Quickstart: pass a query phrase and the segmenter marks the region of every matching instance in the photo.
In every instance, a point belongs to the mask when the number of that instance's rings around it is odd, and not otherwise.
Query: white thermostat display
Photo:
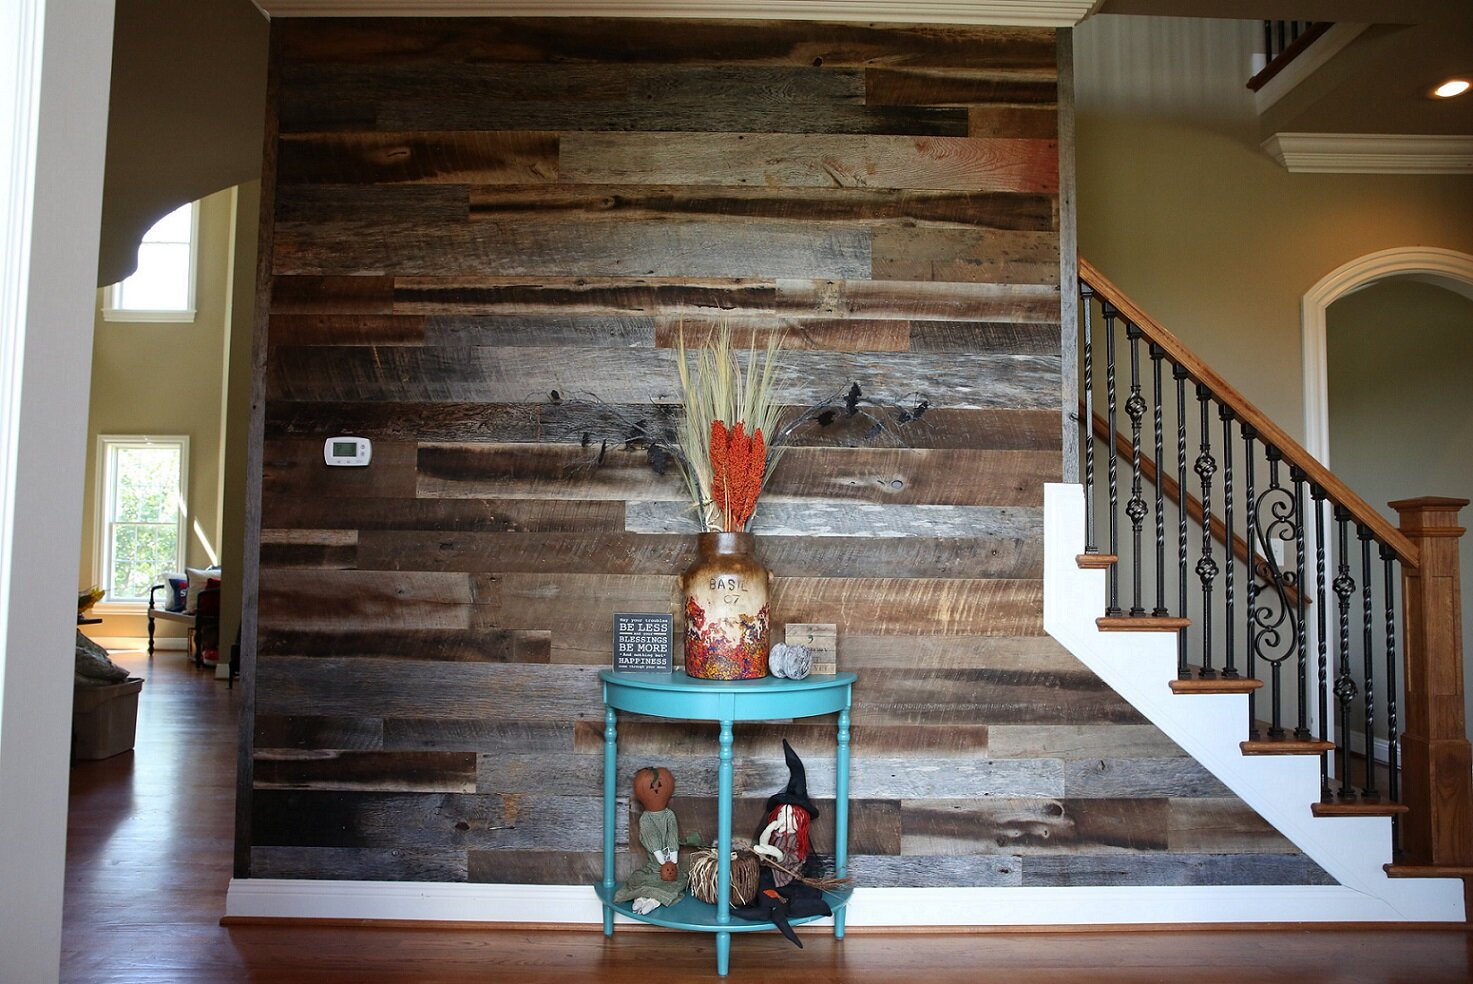
[[[327,439],[324,446],[324,462],[330,466],[365,466],[369,464],[372,456],[372,447],[369,439],[349,436],[340,436]]]

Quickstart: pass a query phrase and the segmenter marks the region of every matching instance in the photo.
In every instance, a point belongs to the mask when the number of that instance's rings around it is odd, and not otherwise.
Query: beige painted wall
[[[95,557],[97,466],[96,446],[98,434],[187,434],[190,439],[187,559],[189,566],[202,567],[210,564],[210,550],[218,557],[221,549],[222,414],[230,306],[233,191],[228,189],[201,200],[195,321],[191,323],[106,322],[100,314],[103,292],[99,290],[94,339],[82,546],[78,582],[84,588],[98,580]],[[142,614],[104,614],[104,623],[89,627],[89,634],[97,637],[146,636],[146,620]],[[160,623],[159,636],[181,636],[179,627]]]

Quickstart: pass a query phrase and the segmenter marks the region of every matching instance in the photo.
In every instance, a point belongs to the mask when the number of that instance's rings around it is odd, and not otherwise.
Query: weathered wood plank
[[[1185,755],[1176,745],[1153,725],[1117,724],[1053,724],[1049,725],[1002,725],[991,728],[990,754],[1000,758],[1049,756],[1068,760],[1162,758]]]
[[[433,673],[426,673],[426,663],[407,660],[278,657],[261,657],[258,668],[263,682],[258,700],[260,714],[358,715],[375,712],[387,719],[400,718],[461,720],[481,716],[501,720],[556,722],[603,718],[595,666],[467,663],[435,663]],[[353,688],[343,687],[345,679],[353,681]]]
[[[356,566],[365,570],[403,570],[577,573],[596,568],[614,574],[665,574],[686,569],[696,558],[694,538],[684,534],[441,533],[428,538],[420,531],[371,531],[361,534]],[[1032,540],[835,537],[774,537],[762,539],[757,557],[776,576],[841,577],[968,577],[1038,578],[1042,576],[1042,545]]]
[[[869,887],[904,887],[927,888],[954,887],[1015,887],[1022,884],[1022,858],[1011,855],[962,855],[904,856],[858,855],[851,857],[850,870],[857,884]]]
[[[866,281],[827,282],[785,279],[777,281],[775,301],[777,313],[790,316],[864,318],[896,318],[912,320],[969,321],[1005,323],[1045,323],[1057,325],[1060,318],[1058,288],[1052,285],[963,283],[871,280]]]
[[[1050,70],[1055,66],[1055,32],[1050,28],[769,21],[754,31],[750,23],[701,19],[641,21],[639,31],[629,31],[626,19],[580,18],[452,18],[415,21],[415,30],[405,30],[401,23],[369,18],[355,22],[349,32],[342,29],[340,20],[300,18],[282,21],[282,53],[289,62],[403,64],[453,61],[648,64],[766,64],[848,66],[890,65],[1016,68]]]
[[[1057,101],[1057,71],[1042,67],[1026,71],[986,69],[965,71],[886,67],[874,67],[864,70],[865,103],[877,106],[970,106],[976,104],[1051,106]]]
[[[1022,886],[1029,887],[1172,885],[1328,885],[1336,883],[1308,857],[1301,855],[1265,855],[1159,854],[1142,853],[1133,855],[1033,855],[1022,858]]]
[[[1170,811],[1166,829],[1168,850],[1180,853],[1225,854],[1235,853],[1248,854],[1297,853],[1297,848],[1242,801],[1235,798],[1173,798],[1169,801]]]
[[[1195,759],[1183,756],[1156,759],[1144,758],[1073,760],[1065,763],[1065,790],[1069,798],[1166,797],[1231,797],[1230,791]]]
[[[766,501],[801,500],[857,501],[900,505],[1041,506],[1042,484],[1058,477],[1060,462],[1057,452],[838,448],[789,448],[767,482]],[[674,474],[655,474],[644,450],[543,444],[424,444],[419,448],[417,493],[422,497],[562,498],[679,501],[686,497],[684,486]]]
[[[385,728],[383,720],[377,717],[334,717],[315,715],[281,716],[276,715],[256,715],[252,741],[256,750],[273,748],[375,750],[382,748]]]
[[[284,277],[278,276],[271,279],[270,293],[271,331],[274,332],[275,316],[281,314],[342,315],[351,316],[394,314],[395,284],[391,277]]]
[[[414,494],[416,449],[412,443],[387,441],[374,444],[372,468],[329,468],[322,460],[322,439],[266,440],[262,453],[262,497],[277,495],[309,496],[330,499],[359,498],[412,498]],[[263,516],[263,524],[281,525],[271,516]]]
[[[554,224],[534,219],[436,225],[379,220],[376,235],[365,235],[362,221],[277,222],[273,242],[273,273],[280,275],[341,275],[571,277],[579,275],[621,277],[719,277],[772,278],[786,276],[843,279],[866,278],[871,275],[870,234],[867,228],[794,223],[710,222],[624,222],[601,226],[596,237],[581,223]]]
[[[676,405],[607,404],[593,401],[564,399],[557,402],[516,403],[276,401],[267,408],[266,435],[269,440],[347,432],[381,441],[531,443],[623,442],[635,422],[673,432],[683,414]],[[1058,451],[1061,441],[1057,410],[959,409],[930,409],[921,418],[898,424],[894,413],[876,410],[849,417],[840,414],[827,423],[811,422],[792,433],[790,445],[802,447],[901,447],[915,449],[1021,450]],[[871,434],[877,421],[885,425],[885,433]],[[800,408],[788,408],[788,420]]]
[[[383,235],[382,226],[386,224],[464,225],[470,218],[470,188],[463,184],[360,184],[346,183],[286,184],[279,187],[276,198],[275,224],[353,223],[365,237]]]
[[[867,674],[876,669],[905,670],[911,672],[926,670],[957,670],[986,668],[1074,674],[1080,673],[1084,665],[1049,636],[913,636],[901,639],[891,636],[869,635],[845,632],[838,648],[839,669]]]
[[[1058,237],[1052,232],[1000,232],[975,230],[880,228],[872,233],[873,277],[880,280],[911,281],[930,281],[1045,285],[1058,281]]]
[[[898,801],[850,798],[850,858],[857,854],[898,854],[900,847],[900,805]],[[683,837],[688,832],[699,833],[705,842],[714,843],[716,836],[718,803],[714,795],[696,796],[679,791],[671,804],[677,815]],[[733,798],[732,832],[734,837],[755,839],[764,816],[764,807],[768,791],[761,791],[759,795]],[[811,842],[820,853],[831,854],[834,846],[834,803],[831,797],[814,796],[819,815],[810,828]],[[771,792],[781,788],[784,778]]]
[[[879,635],[1018,635],[1041,634],[1041,580],[882,578],[775,578],[772,606],[786,622],[842,623],[841,637],[848,632]]]
[[[1071,674],[1048,670],[997,670],[981,668],[964,670],[866,670],[863,678],[866,691],[883,695],[883,700],[855,702],[852,719],[859,725],[889,724],[945,725],[986,723],[991,729],[1006,724],[1064,724],[1085,721],[1142,724],[1140,715],[1087,670]],[[1183,782],[1180,795],[1209,795],[1204,771],[1191,760],[1109,760],[1110,782],[1088,774],[1099,768],[1099,761],[1076,762],[1053,759],[1060,767],[1067,796],[1132,798],[1167,795],[1157,784],[1176,779]],[[844,637],[840,635],[839,666],[844,667]]]
[[[468,852],[469,868],[467,880],[473,883],[523,884],[588,885],[603,879],[603,857],[601,851],[578,851],[473,850]],[[616,859],[616,878],[622,882],[637,865],[639,859],[629,852],[620,850]]]
[[[409,315],[311,315],[273,314],[271,318],[270,341],[272,347],[283,345],[417,345],[425,343],[425,317]]]
[[[602,806],[598,798],[334,791],[258,790],[253,797],[253,832],[257,846],[295,846],[300,847],[595,851],[602,848]],[[627,842],[627,811],[618,809],[616,841]]]
[[[1020,137],[1048,139],[1057,137],[1059,133],[1059,122],[1057,108],[1053,106],[1025,106],[985,105],[969,107],[969,135],[975,137]]]
[[[907,855],[1010,854],[1014,855],[1129,853],[1166,850],[1167,801],[1159,799],[1073,799],[994,797],[969,800],[955,799],[908,799],[902,802],[902,853]]]
[[[913,188],[988,192],[1055,193],[1058,187],[1057,146],[1053,140],[891,136],[834,134],[822,138],[776,133],[618,133],[572,132],[561,137],[559,163],[561,180],[572,183],[631,183],[705,185],[744,185],[754,187],[836,187]]]
[[[257,846],[251,852],[251,877],[258,878],[441,882],[455,883],[467,881],[467,852],[459,849],[423,850],[368,848]]]
[[[510,347],[550,345],[607,348],[651,347],[655,344],[655,319],[641,316],[495,317],[455,316],[440,315],[426,318],[425,345]]]
[[[281,183],[410,182],[456,184],[522,184],[558,180],[559,136],[554,132],[477,130],[452,132],[330,133],[283,133],[280,138],[277,179]]]
[[[412,499],[361,497],[346,499],[318,498],[283,483],[281,490],[263,495],[263,521],[274,526],[318,528],[332,527],[364,531],[389,529],[443,531],[534,532],[620,531],[624,529],[624,506],[618,501],[596,501],[489,499]],[[362,436],[378,437],[371,432]]]
[[[1041,530],[1041,509],[1025,507],[910,505],[865,502],[760,501],[751,530],[767,540],[779,537],[982,538],[1005,540],[1034,538]],[[627,502],[627,530],[642,533],[698,533],[697,521],[683,502]]]
[[[579,223],[664,220],[679,221],[799,221],[813,225],[837,223],[924,228],[959,228],[1048,232],[1057,230],[1057,207],[1053,195],[902,188],[788,188],[777,194],[768,187],[625,184],[536,184],[524,186],[474,186],[469,189],[470,220],[538,219],[542,221]],[[380,192],[364,188],[356,194],[366,197]]]
[[[593,396],[613,404],[679,403],[680,399],[675,352],[632,348],[615,360],[599,349],[543,347],[289,347],[278,347],[268,368],[268,400],[411,401],[497,403],[526,403]],[[926,354],[888,353],[789,352],[772,387],[773,398],[785,404],[812,405],[835,396],[856,383],[868,398],[889,402],[911,402],[924,398],[934,405],[960,409],[1045,409],[1057,402],[1058,356],[955,353],[942,360]]]
[[[481,627],[469,629],[357,629],[338,626],[293,628],[272,624],[259,630],[258,652],[264,655],[281,656],[384,658],[448,662],[543,663],[550,662],[551,636],[548,631],[528,630],[515,631]]]
[[[307,629],[362,633],[392,629],[413,630],[471,629],[471,607],[475,599],[475,588],[469,575],[451,573],[301,570],[267,568],[261,571],[259,609],[262,622],[274,630]]]
[[[263,529],[261,533],[261,565],[268,567],[304,567],[350,569],[357,567],[358,535],[355,530]]]
[[[383,722],[383,748],[393,750],[450,750],[544,752],[568,753],[575,750],[573,732],[582,722],[536,722],[493,720],[484,718],[458,719],[429,719],[398,718]]]
[[[474,752],[424,751],[257,749],[253,756],[253,784],[255,789],[292,789],[439,792],[476,792],[477,757]]]
[[[523,278],[486,278],[399,277],[394,279],[392,309],[395,313],[540,315],[545,314],[708,314],[773,313],[776,307],[777,283],[715,278],[544,278],[532,283]]]

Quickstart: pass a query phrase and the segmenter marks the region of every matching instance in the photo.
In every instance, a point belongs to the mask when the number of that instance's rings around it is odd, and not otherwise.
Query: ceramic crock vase
[[[685,670],[693,678],[719,680],[754,679],[768,674],[770,572],[754,558],[754,536],[749,533],[712,532],[699,534],[697,560],[681,576],[685,618]]]

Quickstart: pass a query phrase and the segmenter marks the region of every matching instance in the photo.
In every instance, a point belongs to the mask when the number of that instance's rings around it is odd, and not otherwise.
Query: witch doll
[[[754,901],[749,906],[732,908],[733,915],[750,920],[770,920],[788,940],[801,948],[802,943],[789,924],[790,918],[832,915],[821,890],[801,880],[820,876],[823,871],[823,858],[813,851],[809,834],[812,823],[820,812],[807,794],[805,766],[785,739],[783,749],[790,776],[786,787],[768,799],[753,850],[768,862],[763,864]]]
[[[639,840],[648,855],[645,863],[633,872],[614,895],[614,902],[632,902],[634,912],[643,915],[662,905],[672,905],[681,898],[686,881],[685,873],[680,870],[678,860],[678,825],[676,815],[668,806],[675,789],[675,782],[668,768],[646,767],[637,771],[633,777],[632,793],[643,809],[638,822]]]

